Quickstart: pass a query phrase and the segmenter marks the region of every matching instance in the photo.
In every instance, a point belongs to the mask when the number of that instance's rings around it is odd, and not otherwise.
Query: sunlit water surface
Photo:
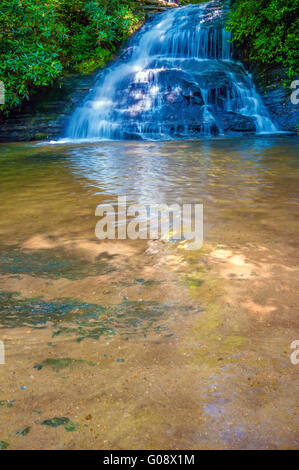
[[[71,145],[39,143],[1,144],[0,153],[0,339],[5,339],[7,362],[0,375],[1,403],[0,445],[15,448],[196,449],[204,448],[297,448],[299,442],[296,408],[296,368],[289,359],[291,341],[298,338],[297,291],[298,216],[299,190],[298,137],[257,137],[158,142],[107,142]],[[97,204],[116,203],[118,195],[126,195],[129,203],[202,203],[204,207],[204,244],[201,250],[186,252],[177,243],[128,240],[98,241],[95,234]],[[68,418],[71,424],[53,429],[41,424],[54,416]],[[28,430],[20,436],[15,432],[23,428]]]
[[[35,233],[61,232],[70,237],[83,234],[93,238],[96,219],[94,215],[96,206],[101,203],[116,203],[117,196],[126,195],[129,203],[153,204],[158,203],[204,203],[206,231],[220,223],[230,224],[231,217],[243,224],[256,224],[264,213],[267,220],[276,220],[278,215],[291,224],[298,196],[298,137],[249,137],[237,139],[211,139],[194,141],[156,142],[114,142],[70,145],[26,144],[2,144],[0,161],[1,199],[0,237],[2,242],[18,242]]]

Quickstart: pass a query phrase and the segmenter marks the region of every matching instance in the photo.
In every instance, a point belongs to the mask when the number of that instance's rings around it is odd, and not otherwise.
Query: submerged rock
[[[70,421],[70,419],[66,417],[52,417],[54,418],[44,420],[41,424],[44,425],[52,427],[57,427],[63,425],[67,425]]]
[[[8,448],[9,447],[9,443],[0,440],[0,450],[4,450]]]
[[[237,113],[231,112],[223,112],[218,114],[217,113],[217,118],[221,125],[222,129],[225,133],[231,132],[248,133],[256,133],[256,126],[253,118],[249,116],[245,116]]]

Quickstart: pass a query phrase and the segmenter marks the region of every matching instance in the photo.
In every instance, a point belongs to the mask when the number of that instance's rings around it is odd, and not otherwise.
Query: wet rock
[[[261,80],[257,76],[258,89],[273,121],[275,122],[280,130],[298,133],[299,117],[299,104],[296,105],[291,102],[291,94],[293,90],[288,86],[283,85],[284,79],[287,83],[289,79],[285,78],[285,71],[278,69],[275,71],[267,71],[267,82],[261,83]],[[298,76],[296,80],[299,80]]]
[[[291,82],[288,76],[286,69],[276,64],[267,67],[263,64],[256,64],[250,61],[247,56],[247,51],[239,48],[235,46],[235,56],[244,63],[246,68],[252,73],[257,90],[273,121],[280,130],[297,134],[299,121],[299,104],[296,105],[291,102],[291,96],[292,90],[290,86]]]
[[[225,71],[221,71],[211,70],[209,72],[205,72],[199,75],[197,75],[197,79],[200,87],[204,89],[209,90],[220,88],[231,88],[232,84],[232,81]]]
[[[255,123],[253,118],[236,113],[230,112],[224,112],[217,114],[217,118],[223,131],[227,132],[250,133],[255,133],[256,129]]]
[[[58,83],[51,88],[49,87],[40,90],[38,94],[34,95],[29,102],[24,103],[20,111],[15,111],[10,117],[6,118],[2,117],[0,123],[0,142],[42,140],[56,138],[61,135],[71,112],[82,100],[89,91],[95,81],[99,71],[95,71],[88,75],[74,74],[69,74],[63,78],[62,83]]]

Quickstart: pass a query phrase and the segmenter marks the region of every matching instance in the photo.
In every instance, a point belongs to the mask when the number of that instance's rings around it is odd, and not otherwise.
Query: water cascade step
[[[83,103],[72,114],[65,135],[70,139],[113,139],[152,139],[156,140],[223,135],[239,135],[243,133],[272,133],[277,131],[268,114],[249,74],[241,63],[234,60],[230,34],[225,28],[227,8],[218,0],[214,0],[207,3],[172,9],[157,15],[143,27],[131,40],[127,48],[117,61],[101,75]]]

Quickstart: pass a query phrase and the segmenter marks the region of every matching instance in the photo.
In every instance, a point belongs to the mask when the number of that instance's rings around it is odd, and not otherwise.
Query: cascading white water
[[[247,73],[242,64],[233,60],[230,33],[224,28],[225,12],[219,0],[215,0],[208,3],[177,8],[158,15],[134,36],[125,52],[99,80],[82,105],[76,109],[70,119],[66,134],[69,139],[160,139],[188,138],[206,135],[253,133],[274,133],[277,129],[271,121],[264,105],[254,86],[251,76]]]

